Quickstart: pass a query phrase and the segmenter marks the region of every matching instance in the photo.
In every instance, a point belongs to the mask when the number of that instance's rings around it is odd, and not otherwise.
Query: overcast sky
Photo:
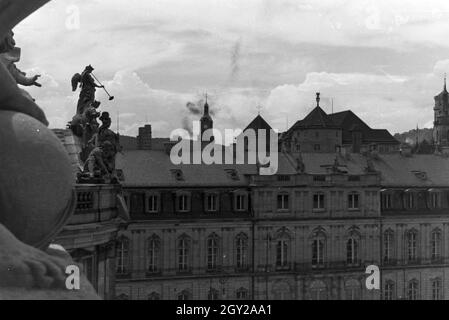
[[[42,73],[43,88],[31,88],[30,92],[45,111],[52,127],[64,127],[75,112],[78,92],[71,92],[70,77],[90,63],[95,67],[95,74],[115,97],[114,102],[107,101],[105,94],[99,91],[97,97],[103,102],[101,110],[110,112],[114,119],[120,112],[120,134],[136,135],[138,127],[147,122],[153,124],[153,135],[162,137],[198,118],[186,106],[188,102],[197,104],[208,91],[216,128],[244,128],[257,114],[260,105],[262,114],[271,125],[281,131],[306,115],[315,105],[315,92],[321,91],[323,109],[330,114],[332,98],[335,112],[351,109],[373,128],[388,128],[393,134],[417,127],[432,127],[433,97],[442,90],[444,73],[449,71],[449,1],[439,1],[291,0],[80,0],[50,2],[15,28],[16,42],[22,49],[22,60],[18,66],[25,71]]]

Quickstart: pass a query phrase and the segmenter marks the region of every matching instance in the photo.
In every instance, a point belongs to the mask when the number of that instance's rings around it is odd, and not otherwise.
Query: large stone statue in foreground
[[[45,115],[26,92],[18,87],[18,80],[11,71],[12,66],[2,62],[0,66],[0,147],[3,151],[0,161],[0,298],[40,298],[38,289],[51,289],[64,295],[68,293],[65,287],[66,266],[73,263],[68,255],[62,251],[56,253],[48,248],[49,244],[65,223],[75,209],[75,197],[71,167],[66,151],[52,131],[48,129]],[[46,2],[42,0],[0,0],[0,47],[4,51],[10,49],[11,41],[11,29],[24,18]],[[37,77],[32,77],[32,84],[36,84]]]

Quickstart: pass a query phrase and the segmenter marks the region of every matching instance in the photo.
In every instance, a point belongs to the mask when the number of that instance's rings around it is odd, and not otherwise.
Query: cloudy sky
[[[337,0],[327,1],[303,0],[73,0],[69,1],[52,1],[16,27],[16,42],[22,49],[22,60],[19,65],[22,70],[41,73],[43,88],[31,88],[30,92],[45,111],[53,127],[64,127],[75,112],[78,92],[71,92],[70,77],[91,63],[96,73],[116,99],[110,103],[100,90],[97,96],[103,103],[101,108],[114,116],[120,112],[120,134],[136,135],[138,127],[147,122],[153,124],[153,136],[168,136],[172,130],[186,125],[198,117],[185,106],[189,103],[198,104],[208,92],[216,128],[242,128],[257,115],[258,109],[272,126],[282,131],[307,114],[314,107],[315,92],[321,91],[323,109],[330,114],[332,98],[335,112],[351,109],[372,127],[389,129],[393,134],[417,127],[431,127],[433,116],[433,96],[442,90],[444,73],[449,71],[449,1]]]

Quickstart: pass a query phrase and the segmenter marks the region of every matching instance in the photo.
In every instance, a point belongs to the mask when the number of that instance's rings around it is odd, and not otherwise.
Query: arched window
[[[442,282],[440,278],[436,278],[432,280],[432,300],[441,300],[442,298]]]
[[[288,245],[289,247],[288,239],[281,239],[277,241],[276,250],[276,266],[280,268],[286,267],[288,264]]]
[[[178,270],[182,272],[184,272],[189,271],[190,257],[190,249],[191,241],[189,237],[185,235],[184,235],[179,238],[177,242],[178,260]]]
[[[388,280],[385,282],[384,291],[384,300],[394,300],[395,298],[395,285],[393,281],[392,280]]]
[[[218,265],[219,249],[219,240],[218,236],[214,233],[207,238],[207,269],[209,270],[213,270],[217,269]]]
[[[350,279],[352,280],[347,281],[345,285],[345,294],[346,300],[360,300],[361,298],[361,285],[359,281],[355,279]]]
[[[246,234],[242,233],[236,237],[236,265],[238,269],[245,269],[247,266],[248,246],[248,238]]]
[[[148,300],[160,300],[160,294],[156,292],[153,292],[148,296]]]
[[[327,300],[328,298],[328,292],[326,284],[322,281],[317,280],[312,283],[309,290],[310,290],[310,299],[313,300]]]
[[[384,263],[389,263],[392,261],[394,253],[394,232],[390,229],[384,232],[383,243],[383,259]]]
[[[350,237],[347,241],[346,245],[347,255],[347,263],[350,264],[357,264],[358,262],[358,242],[354,237]]]
[[[413,230],[408,231],[406,235],[407,247],[407,257],[408,261],[413,261],[417,259],[417,246],[418,240],[417,242],[418,235],[417,231],[413,229]]]
[[[247,300],[249,298],[248,291],[246,288],[240,287],[242,288],[239,288],[236,292],[236,298],[239,300]]]
[[[324,264],[325,252],[326,240],[326,236],[324,232],[322,231],[317,231],[313,233],[311,241],[312,257],[312,266],[316,267],[323,266]]]
[[[148,272],[153,273],[159,272],[160,252],[160,238],[155,235],[148,239],[147,244],[147,254]]]
[[[188,290],[184,290],[178,294],[177,297],[178,300],[190,300],[191,298],[190,292]]]
[[[129,239],[125,237],[121,237],[117,244],[117,274],[126,274],[130,272],[129,265],[129,243],[130,243]]]
[[[441,257],[441,231],[438,229],[436,229],[432,231],[431,236],[431,256],[432,260],[439,260]]]
[[[276,237],[276,268],[280,269],[284,269],[289,268],[289,257],[290,241],[290,237],[287,230],[283,228],[278,233]]]
[[[417,280],[415,279],[408,281],[408,289],[407,293],[408,297],[408,300],[418,300],[419,298],[419,284]]]
[[[213,288],[212,287],[209,291],[208,296],[208,300],[219,300],[219,294],[218,290],[217,290]]]

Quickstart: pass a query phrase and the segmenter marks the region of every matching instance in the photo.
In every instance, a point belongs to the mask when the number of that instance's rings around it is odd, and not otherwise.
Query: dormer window
[[[427,180],[427,176],[426,172],[422,171],[412,171],[418,179],[423,180]]]
[[[183,173],[182,170],[178,169],[171,169],[171,172],[174,178],[178,181],[183,181],[184,179]]]
[[[229,178],[233,180],[240,180],[239,176],[238,175],[237,170],[233,169],[225,169],[226,172]]]

